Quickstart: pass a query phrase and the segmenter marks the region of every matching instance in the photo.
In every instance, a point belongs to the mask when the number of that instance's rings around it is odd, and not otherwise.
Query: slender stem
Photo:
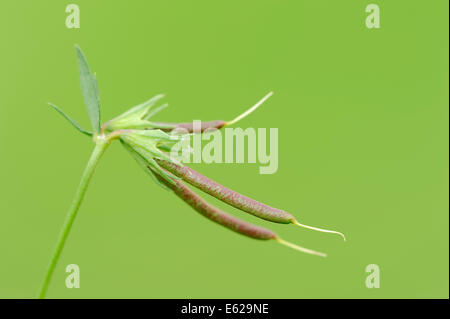
[[[77,214],[79,208],[86,192],[90,180],[94,172],[99,160],[108,146],[110,141],[102,136],[96,137],[96,144],[85,169],[71,206],[68,212],[66,219],[62,228],[51,260],[44,280],[39,293],[39,298],[44,298],[52,277],[52,275],[58,262],[60,256]]]

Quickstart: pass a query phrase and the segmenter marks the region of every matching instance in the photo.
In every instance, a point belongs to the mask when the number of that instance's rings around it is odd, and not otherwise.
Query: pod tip
[[[273,91],[270,91],[270,92],[263,97],[263,98],[250,108],[246,111],[232,120],[227,122],[225,122],[224,126],[229,126],[234,124],[247,116],[254,111],[262,104],[271,96],[273,95]]]
[[[324,253],[316,251],[306,248],[299,246],[284,240],[279,237],[276,237],[275,240],[279,243],[286,246],[301,252],[313,255],[319,256],[324,258],[328,256]]]
[[[296,220],[294,219],[293,218],[292,223],[300,227],[317,231],[327,233],[331,233],[336,234],[342,237],[345,243],[347,241],[345,236],[343,233],[336,231],[324,229],[319,228],[306,225],[300,223]]]

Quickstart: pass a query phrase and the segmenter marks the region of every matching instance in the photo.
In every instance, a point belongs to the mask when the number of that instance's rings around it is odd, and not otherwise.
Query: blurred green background
[[[240,127],[279,127],[279,170],[274,175],[260,175],[256,164],[201,164],[194,167],[212,178],[247,195],[293,213],[303,223],[344,231],[348,238],[347,244],[335,236],[262,221],[212,200],[221,207],[242,218],[271,228],[288,241],[329,253],[326,259],[303,254],[271,242],[261,242],[240,236],[201,217],[178,198],[156,186],[117,142],[108,149],[91,183],[48,292],[48,298],[448,298],[449,279],[448,174],[448,1],[376,1],[381,10],[381,29],[365,28],[365,6],[373,1],[128,1],[2,1],[0,13],[1,156],[0,163],[0,298],[35,298],[65,215],[93,146],[91,140],[75,130],[45,103],[54,102],[86,127],[90,126],[80,91],[74,44],[81,45],[93,70],[97,72],[104,121],[158,93],[166,93],[170,107],[156,117],[160,121],[231,119],[271,90],[276,93],[266,104],[240,123]],[[75,263],[81,267],[81,289],[65,288],[65,265]],[[70,29],[65,27],[66,4],[77,3],[81,11],[81,29]],[[365,288],[366,265],[374,263],[381,268],[381,289]]]

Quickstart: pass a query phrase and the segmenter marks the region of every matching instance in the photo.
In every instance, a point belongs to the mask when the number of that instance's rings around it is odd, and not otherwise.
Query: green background
[[[273,229],[286,240],[330,254],[326,259],[303,254],[272,242],[262,242],[240,236],[201,217],[172,194],[157,187],[117,142],[108,149],[91,183],[47,294],[51,298],[448,298],[449,279],[448,174],[448,1],[376,1],[381,10],[381,29],[365,28],[365,6],[373,1],[137,1],[2,1],[0,13],[1,158],[0,163],[0,298],[35,298],[63,220],[93,145],[90,139],[76,131],[45,103],[54,102],[86,127],[90,125],[80,92],[74,44],[81,45],[93,70],[97,72],[104,121],[158,93],[166,93],[170,106],[156,118],[171,121],[231,119],[271,90],[276,93],[261,108],[240,123],[241,127],[275,127],[279,129],[279,169],[274,175],[260,175],[256,164],[201,164],[194,167],[212,178],[247,195],[293,213],[303,223],[344,231],[349,240],[345,243],[336,236],[309,231],[290,225],[270,224],[218,203],[236,216]],[[65,265],[76,262],[81,267],[81,289],[65,289]],[[68,3],[77,3],[81,10],[81,29],[67,29],[65,8]],[[381,289],[365,288],[366,265],[374,263],[381,268]]]

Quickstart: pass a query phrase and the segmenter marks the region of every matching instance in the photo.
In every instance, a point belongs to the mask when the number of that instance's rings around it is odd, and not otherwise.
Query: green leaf
[[[95,84],[96,93],[98,101],[100,101],[100,96],[98,87],[97,76],[96,78],[96,73],[94,73],[93,76]]]
[[[52,107],[67,120],[78,130],[82,133],[87,135],[92,137],[93,133],[86,130],[79,125],[76,121],[71,118],[66,114],[58,107],[55,105],[51,103],[47,103]]]
[[[91,124],[94,132],[97,133],[100,131],[100,110],[99,106],[100,96],[99,98],[97,83],[96,78],[91,72],[85,56],[79,46],[75,45],[79,68],[81,89],[87,109]]]

